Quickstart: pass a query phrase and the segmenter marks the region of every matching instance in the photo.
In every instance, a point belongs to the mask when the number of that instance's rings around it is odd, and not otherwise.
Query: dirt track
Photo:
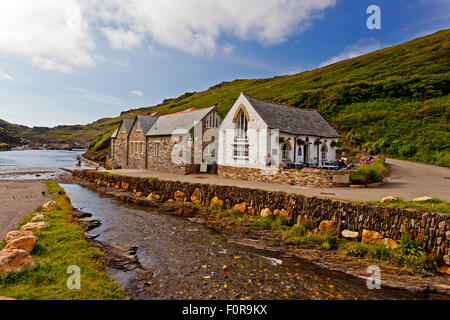
[[[48,195],[44,196],[42,194],[43,191],[47,191],[47,186],[42,182],[35,181],[33,182],[15,182],[6,181],[4,182],[0,182],[0,242],[9,231],[16,229],[18,224],[38,207],[47,201],[49,201],[52,197]]]

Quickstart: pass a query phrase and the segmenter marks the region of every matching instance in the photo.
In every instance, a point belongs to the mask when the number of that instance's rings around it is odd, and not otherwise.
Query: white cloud
[[[97,18],[112,25],[120,25],[114,30],[130,31],[140,39],[148,38],[161,44],[197,55],[204,54],[210,55],[215,53],[218,40],[222,34],[228,34],[243,40],[255,40],[265,45],[282,43],[290,35],[308,28],[312,20],[316,18],[326,9],[334,5],[337,0],[282,0],[266,1],[263,6],[260,0],[218,0],[214,1],[206,0],[192,0],[188,1],[170,0],[154,0],[150,1],[140,0],[108,0],[98,1],[91,0],[90,3],[95,3],[96,9],[91,11],[96,13]]]
[[[106,28],[101,29],[105,35],[108,39],[110,44],[113,49],[125,50],[129,50],[135,47],[139,47],[141,44],[141,40],[139,35],[131,31],[124,30],[120,28],[118,29]]]
[[[323,67],[343,60],[349,59],[379,50],[385,47],[376,40],[372,39],[361,39],[356,43],[345,47],[343,51],[339,54],[321,63],[319,67]]]
[[[321,16],[325,9],[335,5],[337,0],[277,0],[267,1],[262,5],[260,0],[192,0],[188,1],[170,0],[64,0],[16,0],[0,2],[0,53],[25,58],[33,65],[42,69],[63,72],[70,72],[77,68],[93,66],[104,59],[96,53],[96,35],[103,34],[108,40],[112,48],[127,50],[142,46],[147,47],[153,43],[181,50],[194,55],[212,55],[217,51],[219,39],[223,36],[232,37],[242,40],[257,41],[264,45],[274,45],[284,41],[293,34],[304,30],[310,26],[313,20]],[[222,50],[232,52],[233,47],[227,44]]]
[[[142,91],[138,90],[133,90],[129,93],[132,95],[139,97],[143,97],[144,95]]]
[[[11,55],[25,58],[34,65],[43,69],[64,72],[69,72],[78,67],[89,67],[95,64],[95,57],[91,52],[96,46],[89,25],[85,18],[86,7],[82,5],[83,0],[42,0],[38,1],[20,0],[13,1],[2,1],[0,5],[0,52]]]
[[[114,105],[119,106],[123,106],[124,102],[120,99],[119,98],[108,95],[103,94],[89,91],[85,89],[79,88],[70,88],[70,89],[79,93],[85,97],[86,98],[90,100],[104,104]]]
[[[14,82],[16,81],[14,77],[0,70],[0,80],[5,80],[9,81]]]

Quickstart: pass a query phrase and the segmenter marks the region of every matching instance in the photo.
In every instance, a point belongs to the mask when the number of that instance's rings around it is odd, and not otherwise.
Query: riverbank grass
[[[111,300],[126,299],[124,292],[115,282],[109,279],[102,261],[103,253],[85,240],[84,231],[80,226],[71,221],[71,214],[73,209],[69,201],[65,196],[62,188],[55,182],[47,182],[49,193],[56,195],[54,199],[58,205],[57,209],[46,213],[44,221],[48,223],[47,227],[36,233],[39,241],[31,254],[37,263],[37,267],[17,273],[10,273],[4,276],[0,276],[0,295],[22,300]],[[67,274],[68,266],[78,266],[81,270],[81,290],[68,290],[67,281],[72,274]],[[19,226],[31,221],[33,215],[29,215]],[[0,249],[4,247],[4,242],[0,246]],[[43,210],[39,207],[36,212]]]

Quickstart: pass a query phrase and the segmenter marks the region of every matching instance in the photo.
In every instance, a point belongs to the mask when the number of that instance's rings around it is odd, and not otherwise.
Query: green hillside
[[[20,143],[21,139],[22,136],[27,132],[28,128],[21,126],[9,123],[0,119],[0,150],[1,150],[8,147],[9,146],[14,145]]]
[[[450,100],[449,96],[450,84],[450,30],[444,30],[437,33],[365,55],[311,71],[304,72],[296,75],[282,76],[267,79],[241,80],[221,83],[202,92],[185,94],[176,99],[168,99],[158,106],[126,112],[122,116],[127,116],[158,111],[170,113],[190,108],[199,108],[216,105],[225,116],[241,92],[266,100],[304,108],[316,109],[336,128],[342,133],[342,148],[356,149],[373,153],[382,153],[395,158],[408,159],[444,166],[450,166]],[[81,137],[101,137],[113,129],[112,125],[117,123],[120,118],[102,120],[84,127],[83,131],[67,133],[67,139]],[[56,134],[57,130],[45,132],[46,137]]]

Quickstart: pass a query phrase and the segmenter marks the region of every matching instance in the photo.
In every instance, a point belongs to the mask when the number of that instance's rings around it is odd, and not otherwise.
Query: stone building
[[[112,137],[111,142],[111,158],[115,166],[123,168],[156,170],[170,173],[185,174],[198,172],[202,162],[209,163],[209,170],[214,170],[217,162],[218,130],[223,119],[218,109],[214,106],[209,108],[199,109],[192,109],[177,113],[164,115],[137,116],[133,119],[123,119],[119,127]]]
[[[218,163],[219,169],[229,167],[240,168],[263,169],[270,165],[274,166],[285,165],[289,162],[315,163],[319,164],[325,161],[334,161],[336,156],[336,145],[339,135],[321,116],[317,111],[304,109],[266,102],[247,95],[241,94],[222,123],[220,131]]]
[[[116,166],[124,168],[128,167],[128,158],[129,136],[135,119],[124,118],[121,122],[118,129],[113,133],[111,140],[111,156]]]

